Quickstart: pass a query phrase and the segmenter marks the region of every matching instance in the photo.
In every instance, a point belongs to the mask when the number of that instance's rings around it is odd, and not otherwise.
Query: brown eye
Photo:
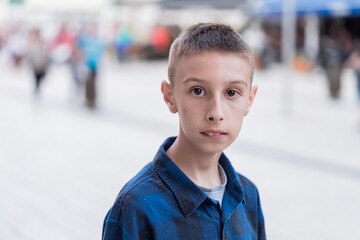
[[[227,94],[229,97],[233,97],[238,93],[234,90],[229,90],[228,89]]]
[[[204,93],[204,91],[200,88],[194,88],[194,90],[193,88],[191,92],[195,95],[198,96],[202,96]]]

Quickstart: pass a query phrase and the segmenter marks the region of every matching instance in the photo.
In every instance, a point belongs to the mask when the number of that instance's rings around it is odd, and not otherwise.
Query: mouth
[[[221,130],[210,130],[201,132],[199,132],[203,135],[210,138],[217,139],[221,138],[226,135],[227,135],[227,133]]]

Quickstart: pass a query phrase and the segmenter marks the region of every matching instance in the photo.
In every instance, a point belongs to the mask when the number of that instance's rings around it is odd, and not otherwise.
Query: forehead
[[[213,51],[211,52],[205,52],[201,53],[193,54],[189,56],[183,56],[177,61],[175,80],[175,84],[182,84],[186,82],[186,80],[190,78],[195,79],[200,79],[206,82],[213,83],[222,83],[233,82],[237,80],[245,81],[249,87],[251,84],[251,67],[248,58],[242,55],[235,53],[226,53]]]

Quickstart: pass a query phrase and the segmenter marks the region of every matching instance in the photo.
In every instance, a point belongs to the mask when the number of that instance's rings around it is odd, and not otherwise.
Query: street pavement
[[[169,112],[163,102],[160,90],[160,82],[167,78],[166,61],[136,61],[117,64],[105,59],[98,81],[98,107],[94,110],[86,109],[82,95],[76,95],[68,67],[60,64],[52,66],[41,91],[41,95],[35,98],[32,93],[32,74],[26,66],[16,69],[5,62],[1,63],[0,88],[0,240],[89,240],[101,238],[102,222],[122,186],[152,158],[166,137],[178,134],[178,117]],[[256,183],[259,189],[266,223],[267,239],[284,240],[333,240],[360,239],[359,221],[360,183],[360,107],[356,101],[355,80],[351,71],[346,70],[343,75],[341,98],[337,101],[329,99],[325,79],[321,70],[315,69],[311,74],[297,73],[288,73],[279,66],[274,66],[270,69],[256,72],[254,81],[259,87],[259,91],[249,115],[245,119],[239,138],[225,151],[236,169]],[[289,89],[284,88],[284,80],[291,82]]]

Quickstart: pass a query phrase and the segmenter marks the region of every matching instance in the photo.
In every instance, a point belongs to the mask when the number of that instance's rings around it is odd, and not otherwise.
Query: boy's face
[[[198,151],[205,153],[217,153],[221,152],[231,144],[239,134],[241,128],[243,119],[247,114],[256,94],[257,86],[251,87],[250,72],[250,66],[247,60],[237,54],[229,53],[207,52],[186,57],[180,58],[176,67],[176,72],[174,82],[174,86],[170,86],[166,81],[162,82],[162,91],[164,95],[164,99],[172,113],[179,112],[180,127],[179,140],[184,141]]]

